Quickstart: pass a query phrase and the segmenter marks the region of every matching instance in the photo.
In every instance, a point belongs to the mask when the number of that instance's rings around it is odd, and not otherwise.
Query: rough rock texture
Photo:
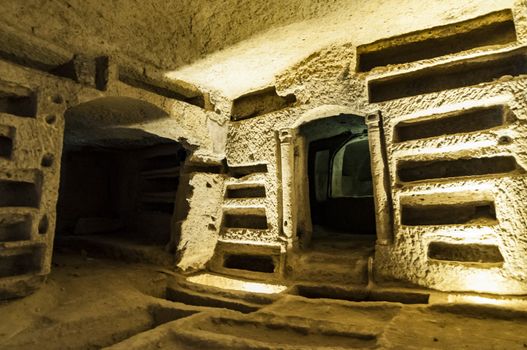
[[[248,92],[258,90],[273,84],[276,76],[302,61],[318,56],[318,52],[331,45],[351,44],[355,47],[382,39],[418,30],[424,30],[431,27],[473,18],[494,11],[512,7],[513,0],[488,1],[482,0],[472,0],[461,3],[454,1],[436,1],[432,3],[415,0],[385,0],[383,1],[350,1],[340,4],[337,12],[309,20],[271,29],[256,35],[226,49],[212,54],[199,61],[169,73],[169,75],[191,82],[210,91],[217,91],[222,95],[233,99]],[[525,25],[519,22],[517,30],[520,34],[525,31]],[[353,57],[347,56],[348,63],[353,63]],[[302,76],[303,80],[311,79],[307,74]],[[523,16],[518,11],[517,16]],[[318,73],[324,72],[317,69]]]
[[[379,110],[382,114],[390,183],[393,215],[393,244],[376,247],[375,278],[380,281],[396,280],[441,289],[505,293],[527,292],[524,257],[525,208],[521,205],[525,192],[525,134],[525,90],[527,27],[526,1],[424,1],[415,0],[357,1],[232,1],[165,2],[44,1],[4,1],[0,72],[8,87],[37,94],[36,119],[22,105],[25,100],[7,96],[0,121],[0,159],[12,172],[2,177],[16,179],[30,174],[43,177],[42,204],[32,211],[32,231],[48,232],[12,243],[9,238],[1,239],[7,250],[42,242],[42,276],[49,266],[64,125],[68,126],[64,140],[71,145],[105,146],[112,142],[133,144],[154,138],[179,142],[189,151],[186,196],[178,199],[189,212],[175,214],[171,249],[176,247],[180,269],[202,269],[213,254],[216,241],[240,248],[249,245],[252,255],[273,253],[274,275],[282,273],[286,254],[299,247],[297,232],[310,234],[310,224],[305,167],[306,140],[298,131],[300,126],[314,120],[345,113],[359,119]],[[357,47],[386,38],[379,46],[429,38],[428,28],[442,26],[437,35],[455,35],[463,26],[459,22],[506,9],[512,10],[486,20],[514,21],[516,42],[508,31],[504,40],[437,57],[380,67],[358,73]],[[496,128],[397,143],[392,133],[398,122],[411,121],[493,104],[505,105],[514,117]],[[486,221],[459,225],[401,225],[401,205],[414,197],[454,192],[493,202]],[[421,161],[483,159],[492,156],[507,157],[515,164],[503,163],[500,172],[457,163],[466,172],[475,171],[479,177],[451,178],[421,182],[403,181],[400,167]],[[504,263],[446,261],[427,257],[430,242],[488,244],[497,246]],[[22,219],[0,222],[21,233],[27,223],[19,210],[7,206],[1,209]],[[236,101],[241,95],[245,120],[236,121]],[[225,198],[228,188],[240,188],[244,196]],[[271,106],[254,91],[267,91]],[[17,271],[5,270],[1,284]],[[227,227],[225,218],[230,215],[237,224]],[[257,185],[265,196],[248,189]],[[412,39],[396,37],[413,31]],[[449,173],[447,165],[440,172]]]
[[[2,216],[1,258],[0,287],[2,298],[24,295],[33,290],[48,272],[50,268],[56,217],[56,204],[58,193],[62,150],[66,120],[72,117],[65,143],[81,145],[103,146],[108,139],[118,140],[124,145],[137,143],[137,136],[151,135],[180,142],[192,153],[193,158],[217,164],[223,157],[222,137],[215,136],[223,131],[216,114],[186,103],[128,85],[117,80],[109,79],[105,92],[65,79],[3,61],[0,66],[2,74],[1,114],[0,118],[2,147],[1,198],[0,203]],[[209,132],[215,134],[213,141]]]
[[[445,87],[446,91],[442,91],[396,99],[380,103],[369,103],[368,83],[373,80],[443,64],[450,68],[451,63],[498,52],[503,57],[516,54],[515,48],[525,43],[525,4],[521,2],[492,2],[464,8],[462,16],[446,16],[432,20],[433,14],[440,7],[430,9],[427,26],[441,25],[500,9],[512,8],[516,29],[517,41],[508,44],[475,49],[420,61],[378,68],[369,73],[354,73],[356,67],[355,46],[350,44],[328,46],[276,76],[275,86],[279,95],[295,94],[298,102],[292,107],[230,124],[227,146],[227,160],[229,164],[243,164],[266,163],[268,172],[261,175],[266,184],[265,208],[270,228],[264,231],[244,230],[228,237],[229,242],[268,244],[283,242],[281,217],[282,206],[291,205],[294,211],[302,206],[303,202],[282,203],[283,186],[293,186],[302,180],[299,173],[292,185],[284,184],[278,158],[280,148],[276,132],[284,128],[295,130],[300,124],[314,118],[306,112],[321,110],[315,118],[330,117],[324,105],[337,105],[365,115],[379,109],[383,116],[393,200],[394,245],[378,247],[374,265],[377,280],[393,279],[443,290],[469,290],[498,293],[525,293],[527,280],[523,273],[524,260],[520,252],[524,250],[521,235],[524,230],[525,214],[521,197],[525,195],[525,180],[521,168],[525,167],[525,132],[524,118],[525,101],[522,93],[525,84],[522,71],[515,77],[498,75],[495,79],[476,86],[462,87],[473,83],[461,83],[460,87]],[[400,197],[426,193],[462,192],[474,197],[473,191],[486,191],[493,198],[498,225],[476,224],[452,226],[400,226]],[[397,144],[392,143],[392,131],[396,122],[436,113],[495,104],[508,105],[518,121],[485,131],[443,136]],[[396,161],[405,160],[454,159],[471,157],[478,158],[494,156],[512,155],[520,168],[519,172],[470,179],[466,178],[417,183],[411,186],[401,185],[397,178]],[[497,244],[504,259],[503,265],[491,266],[480,260],[470,264],[453,261],[434,261],[427,257],[428,243],[434,242]],[[369,37],[363,32],[354,43],[366,43],[380,37],[377,31]],[[408,27],[388,26],[391,34],[406,32]],[[229,59],[224,64],[219,60],[215,67],[228,74]],[[295,143],[295,157],[303,152],[301,143]],[[305,218],[300,214],[296,222],[300,223]],[[227,93],[234,90],[226,84]],[[517,52],[523,56],[524,48]]]
[[[190,63],[208,54],[229,46],[271,26],[278,26],[317,17],[335,11],[346,5],[347,1],[335,0],[329,2],[316,0],[305,1],[299,0],[284,2],[277,0],[263,2],[255,0],[249,1],[228,0],[210,1],[169,1],[159,0],[137,1],[119,0],[110,2],[102,0],[71,0],[67,1],[57,0],[50,1],[40,0],[23,1],[3,0],[1,3],[4,13],[3,21],[19,30],[68,48],[75,52],[89,54],[116,53],[165,68],[173,68]]]
[[[415,305],[380,301],[366,301],[356,302],[324,298],[312,299],[295,294],[294,288],[279,294],[261,294],[230,289],[214,288],[197,280],[184,282],[189,296],[185,303],[163,299],[167,288],[179,281],[152,266],[108,260],[59,252],[54,259],[54,268],[46,284],[34,294],[26,298],[0,304],[3,321],[0,325],[0,347],[8,349],[89,349],[94,348],[119,349],[315,349],[341,348],[348,349],[441,349],[462,347],[468,349],[521,349],[525,347],[524,330],[527,326],[526,310],[513,310],[506,307],[507,302],[525,306],[525,300],[497,300],[481,298],[482,303],[504,302],[506,306],[449,304],[442,302],[431,305],[419,304]],[[256,307],[255,312],[245,314],[224,308],[249,304]],[[222,288],[239,284],[240,280],[221,277]],[[264,287],[270,285],[258,283],[246,283],[244,287]],[[224,300],[221,305],[210,305],[211,300]]]
[[[187,193],[179,193],[179,202],[186,201],[188,206],[188,214],[175,224],[179,226],[181,234],[177,243],[178,245],[177,249],[181,259],[178,263],[178,267],[184,270],[192,270],[203,269],[208,261],[212,258],[216,244],[220,228],[221,218],[221,209],[220,205],[224,186],[224,179],[223,175],[202,173],[191,173],[180,180],[188,183]],[[183,205],[178,205],[179,210],[182,210]]]

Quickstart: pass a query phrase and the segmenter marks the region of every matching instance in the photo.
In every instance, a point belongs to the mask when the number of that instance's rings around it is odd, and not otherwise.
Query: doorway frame
[[[368,131],[375,210],[376,232],[376,245],[391,245],[393,241],[393,214],[392,195],[382,117],[380,111],[371,114],[360,112],[347,106],[335,105],[323,105],[306,112],[291,127],[279,129],[277,133],[278,145],[277,152],[278,156],[279,180],[281,191],[280,216],[281,222],[280,239],[285,242],[287,251],[296,250],[306,245],[312,240],[313,228],[311,214],[309,190],[307,144],[305,137],[299,131],[301,126],[314,121],[346,114],[364,118]]]

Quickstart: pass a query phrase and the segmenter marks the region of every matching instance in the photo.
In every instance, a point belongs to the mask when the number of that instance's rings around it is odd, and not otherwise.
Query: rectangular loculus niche
[[[141,70],[138,70],[128,66],[120,65],[118,69],[118,79],[124,84],[150,92],[158,95],[177,100],[194,105],[201,108],[205,108],[207,103],[210,102],[205,94],[189,84],[183,83],[179,84],[175,82],[161,77],[154,78],[147,75]]]
[[[490,264],[495,265],[501,265],[504,261],[503,257],[498,246],[494,245],[480,244],[454,244],[442,242],[431,242],[428,247],[428,256],[430,259],[453,262],[468,263]]]
[[[357,48],[357,55],[358,59],[357,72],[367,72],[376,67],[406,63],[452,54],[472,49],[490,46],[508,44],[516,41],[516,33],[511,10],[502,10],[465,21],[432,28],[374,42],[370,44],[362,45]]]
[[[272,257],[267,255],[243,254],[225,254],[223,258],[224,259],[223,264],[223,268],[243,270],[254,272],[270,273],[274,273],[276,268],[275,263]]]
[[[0,242],[15,241],[22,241],[31,239],[32,220],[31,215],[27,214],[6,213],[2,213],[0,216]]]
[[[477,224],[488,225],[495,225],[497,222],[494,203],[489,201],[473,201],[475,202],[435,204],[424,204],[410,203],[401,205],[401,224],[408,226],[433,225],[473,225]]]
[[[415,120],[403,121],[397,124],[394,129],[394,142],[402,142],[421,139],[437,137],[447,135],[473,132],[486,130],[501,126],[513,121],[515,118],[513,114],[507,106],[499,105],[494,106],[474,108],[442,114],[432,115],[421,119]]]
[[[8,160],[12,159],[13,146],[13,142],[15,135],[15,128],[10,126],[0,125],[0,158],[8,159]]]
[[[266,193],[265,186],[262,184],[232,184],[227,186],[225,193],[225,199],[234,199],[255,198],[266,198]]]
[[[41,270],[41,262],[44,251],[44,247],[39,245],[31,247],[7,249],[0,251],[0,278],[14,276],[23,275],[37,272]]]
[[[494,157],[453,159],[443,160],[411,160],[399,161],[397,165],[397,176],[400,182],[410,182],[428,180],[434,180],[457,177],[467,177],[500,174],[506,174],[523,173],[526,171],[518,165],[514,156],[496,156]]]
[[[229,166],[228,171],[229,175],[235,178],[241,178],[250,175],[260,173],[268,173],[268,168],[266,163],[256,163],[254,164],[248,164]]]
[[[256,209],[234,209],[224,213],[223,218],[223,227],[229,229],[251,229],[264,230],[268,229],[268,224],[265,209]]]
[[[487,55],[425,68],[401,74],[371,80],[368,82],[369,102],[374,103],[431,93],[484,83],[491,82],[504,76],[518,76],[527,73],[527,58],[521,48],[510,52]]]
[[[0,113],[5,113],[21,117],[35,118],[37,111],[37,99],[35,94],[26,89],[15,87],[8,87],[0,86]]]
[[[40,203],[40,186],[35,183],[22,181],[0,180],[0,207],[27,207],[38,208]]]
[[[274,86],[243,95],[233,100],[231,112],[231,120],[236,121],[253,117],[273,112],[293,105],[296,101],[296,96],[293,94],[289,94],[285,96],[279,96]]]

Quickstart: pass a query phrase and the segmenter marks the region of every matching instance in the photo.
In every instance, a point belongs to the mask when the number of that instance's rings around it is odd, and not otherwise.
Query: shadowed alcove
[[[129,245],[157,246],[161,249],[170,242],[172,219],[175,208],[176,193],[179,183],[180,168],[186,156],[186,150],[176,141],[154,134],[155,126],[169,118],[166,112],[151,104],[130,98],[112,97],[88,102],[69,109],[65,115],[66,122],[59,197],[57,230],[58,236],[67,237],[69,242],[87,249],[102,242],[124,242]]]

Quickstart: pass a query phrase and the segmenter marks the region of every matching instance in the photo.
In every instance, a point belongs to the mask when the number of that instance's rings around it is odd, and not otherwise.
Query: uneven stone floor
[[[383,302],[355,302],[327,299],[309,299],[297,295],[283,294],[255,312],[242,313],[225,309],[190,305],[164,300],[167,283],[173,276],[156,267],[63,253],[55,256],[52,274],[43,288],[29,297],[0,304],[0,349],[95,349],[109,347],[113,349],[522,349],[527,348],[527,312],[477,306],[443,304],[417,305]]]

